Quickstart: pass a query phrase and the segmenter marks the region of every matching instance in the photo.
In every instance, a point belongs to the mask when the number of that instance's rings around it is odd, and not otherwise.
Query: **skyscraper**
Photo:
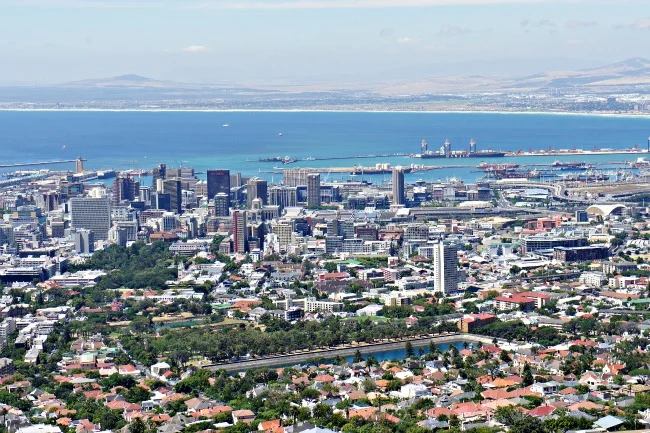
[[[320,206],[321,202],[321,187],[320,174],[316,173],[310,173],[307,177],[307,203],[308,207],[312,208],[316,208]]]
[[[297,191],[296,187],[276,186],[269,189],[269,204],[279,206],[281,210],[286,207],[293,207],[297,206]]]
[[[246,252],[247,242],[246,212],[237,210],[233,212],[233,235],[234,251],[238,253],[242,253]]]
[[[139,198],[139,183],[135,181],[128,175],[118,174],[112,186],[112,205],[116,206],[124,201],[133,201]]]
[[[290,187],[294,187],[302,185],[307,185],[307,175],[310,173],[304,169],[295,168],[293,169],[289,169],[283,170],[283,185]]]
[[[215,208],[215,216],[228,216],[229,214],[228,199],[228,195],[224,193],[217,193],[214,198]]]
[[[182,191],[181,180],[177,178],[170,178],[162,181],[162,192],[170,195],[170,206],[171,212],[174,212],[180,215],[182,207]]]
[[[207,170],[207,187],[208,197],[211,201],[219,193],[224,193],[228,195],[228,206],[230,206],[230,174],[229,170]]]
[[[153,187],[154,191],[157,191],[158,180],[160,179],[162,180],[166,179],[166,165],[164,164],[159,164],[159,166],[154,168],[152,171],[153,181]]]
[[[74,197],[69,200],[69,209],[71,217],[71,227],[92,230],[95,240],[108,240],[108,232],[111,226],[111,218],[110,205],[108,197],[101,197],[97,198],[87,197]]]
[[[254,177],[249,180],[247,184],[247,208],[251,208],[252,201],[257,198],[261,200],[263,205],[268,205],[268,185],[266,180],[261,179],[257,177]]]
[[[90,254],[94,252],[94,235],[91,230],[83,229],[79,229],[74,232],[75,251],[80,254]]]
[[[392,183],[393,205],[404,205],[405,203],[404,175],[404,171],[401,167],[393,168],[392,175]]]
[[[434,290],[438,292],[449,293],[458,290],[458,269],[457,246],[445,244],[441,241],[433,245],[433,255],[434,277]]]

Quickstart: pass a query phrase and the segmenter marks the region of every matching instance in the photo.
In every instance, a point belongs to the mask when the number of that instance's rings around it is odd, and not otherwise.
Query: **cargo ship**
[[[424,138],[421,143],[421,152],[410,156],[414,158],[430,159],[437,158],[498,158],[503,157],[507,154],[501,151],[485,150],[481,151],[477,150],[477,144],[475,140],[471,138],[469,150],[453,151],[451,145],[451,143],[447,138],[438,151],[433,151],[428,149],[428,144]]]

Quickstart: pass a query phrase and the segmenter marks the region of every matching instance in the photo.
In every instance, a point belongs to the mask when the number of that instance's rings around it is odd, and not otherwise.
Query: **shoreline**
[[[342,113],[347,114],[351,113],[370,114],[374,113],[383,114],[470,114],[525,115],[571,116],[633,118],[650,119],[650,113],[640,113],[636,114],[627,112],[623,113],[595,112],[567,112],[545,111],[520,111],[490,110],[401,110],[397,109],[393,110],[380,109],[376,110],[368,109],[311,109],[307,108],[293,109],[230,109],[208,108],[185,109],[165,108],[123,108],[118,109],[106,108],[0,108],[0,112],[96,112],[135,113],[139,112],[146,113],[190,113],[194,112],[201,113]]]

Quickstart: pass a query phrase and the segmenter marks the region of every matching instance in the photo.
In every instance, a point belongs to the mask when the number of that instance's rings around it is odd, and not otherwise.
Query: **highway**
[[[248,360],[206,366],[203,367],[214,371],[222,369],[229,372],[242,371],[258,368],[266,368],[299,364],[314,358],[332,359],[338,356],[353,356],[358,349],[363,355],[381,352],[404,349],[407,340],[415,347],[422,347],[427,346],[432,342],[436,344],[443,344],[457,342],[461,342],[490,344],[493,339],[471,334],[451,333],[446,335],[430,335],[404,339],[360,345],[347,345],[342,347],[326,348],[308,351],[274,355]]]

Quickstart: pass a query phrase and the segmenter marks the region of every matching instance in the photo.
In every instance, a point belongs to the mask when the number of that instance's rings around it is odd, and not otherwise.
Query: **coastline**
[[[188,109],[162,108],[126,108],[122,109],[102,108],[0,108],[0,112],[97,112],[134,113],[138,112],[149,113],[190,113],[194,112],[201,113],[337,113],[348,114],[353,113],[370,114],[374,113],[383,114],[470,114],[525,115],[571,116],[594,117],[605,117],[650,119],[650,113],[636,113],[582,112],[534,111],[480,110],[390,110],[383,109],[379,110],[365,109],[310,109],[306,108],[296,109],[229,109],[207,108]]]

